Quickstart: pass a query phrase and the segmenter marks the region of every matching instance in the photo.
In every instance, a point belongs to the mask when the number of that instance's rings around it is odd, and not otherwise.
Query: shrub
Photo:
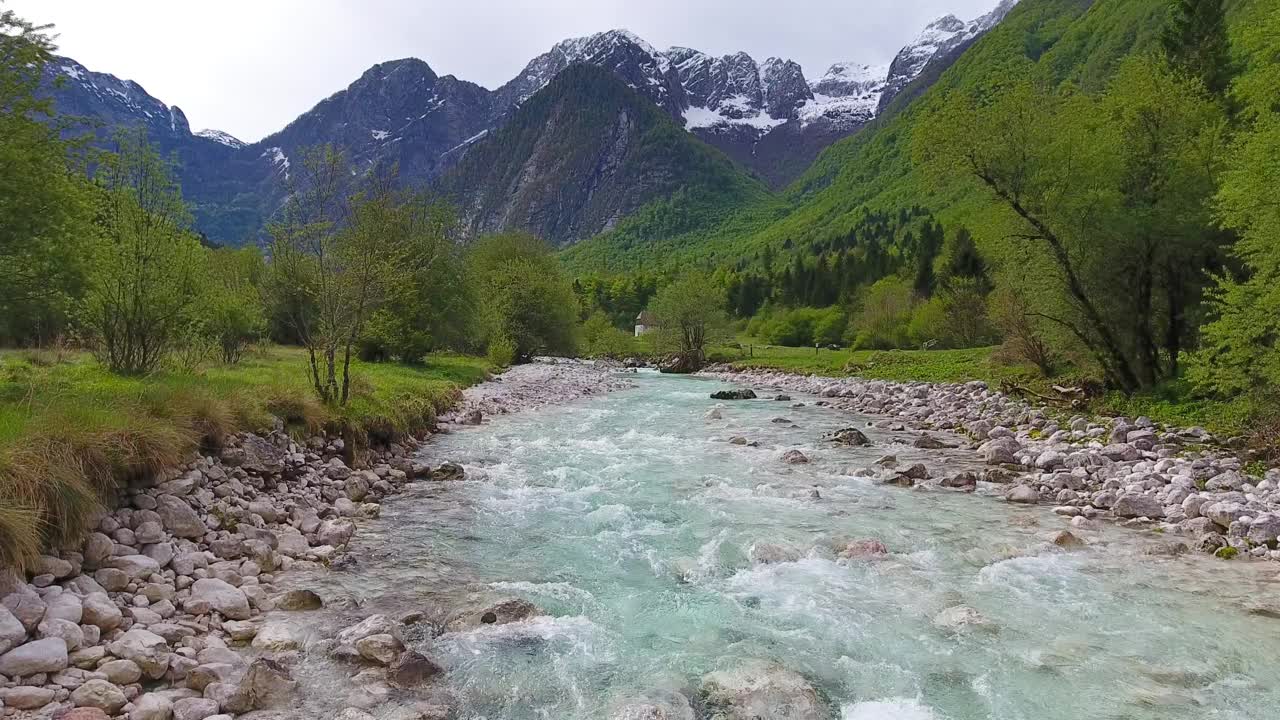
[[[494,365],[498,367],[507,367],[514,363],[518,355],[518,347],[516,343],[508,338],[504,337],[497,337],[490,340],[487,351],[487,358]]]
[[[912,344],[908,329],[916,302],[910,283],[900,277],[886,277],[876,282],[865,291],[861,300],[861,306],[846,334],[851,337],[850,346],[859,349],[895,349],[908,347]]]

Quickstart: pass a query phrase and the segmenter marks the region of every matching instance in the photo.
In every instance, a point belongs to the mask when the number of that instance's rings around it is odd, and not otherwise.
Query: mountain
[[[742,267],[766,256],[785,263],[795,249],[819,249],[847,242],[869,216],[903,216],[922,208],[930,211],[947,229],[965,225],[979,238],[1000,228],[989,228],[986,198],[979,189],[967,186],[938,187],[918,170],[911,158],[912,133],[921,117],[939,107],[950,91],[973,93],[1022,77],[1049,85],[1069,83],[1087,92],[1100,92],[1122,60],[1153,49],[1167,16],[1167,0],[1023,0],[996,26],[947,50],[954,62],[942,69],[936,62],[926,63],[918,78],[907,84],[862,131],[833,143],[781,197],[740,207],[726,217],[639,249],[615,230],[568,249],[564,256],[574,270],[615,274],[635,271],[654,272],[703,262],[720,267]],[[651,236],[650,229],[631,223],[625,229],[633,236]],[[877,253],[903,254],[904,248],[878,248]]]
[[[558,71],[553,80],[516,108],[504,125],[473,144],[457,166],[443,176],[436,186],[456,202],[469,235],[519,228],[566,245],[611,229],[621,219],[653,201],[714,191],[717,202],[732,203],[764,190],[719,152],[686,133],[667,113],[608,70],[591,65],[574,64]]]
[[[450,75],[440,76],[423,61],[409,58],[380,63],[272,135],[250,144],[214,129],[193,133],[182,111],[151,96],[139,84],[87,69],[72,60],[60,57],[46,67],[45,89],[61,114],[82,119],[75,131],[91,131],[104,146],[118,127],[143,127],[162,152],[175,156],[178,176],[199,228],[212,241],[228,244],[255,242],[285,196],[291,167],[303,149],[328,142],[344,149],[358,166],[395,163],[405,183],[438,183],[456,193],[460,187],[492,197],[493,188],[474,184],[477,176],[501,183],[497,167],[482,173],[472,163],[452,178],[449,171],[501,129],[567,69],[583,64],[603,69],[682,130],[712,146],[776,191],[802,175],[825,148],[857,131],[878,116],[891,98],[909,87],[927,86],[968,44],[991,28],[1016,0],[1007,0],[994,12],[965,24],[951,17],[938,20],[886,67],[837,62],[812,82],[795,61],[771,57],[760,63],[744,52],[715,57],[691,48],[657,49],[627,30],[614,30],[562,41],[529,62],[515,78],[493,91]],[[594,205],[584,218],[539,221],[530,195],[525,209],[512,197],[505,211],[490,201],[480,202],[467,224],[477,230],[494,228],[494,218],[522,218],[523,226],[546,228],[552,241],[564,244],[582,239],[589,230],[612,228],[623,216],[638,209],[636,198],[652,199],[647,191],[637,195],[607,194],[616,204],[606,213]],[[652,186],[685,193],[659,215],[668,218],[691,197],[740,200],[743,194],[710,192],[680,184],[659,182]],[[660,150],[681,154],[702,144],[670,142]],[[712,213],[686,213],[681,223],[725,214],[735,204]],[[546,128],[545,146],[559,145],[559,128]],[[540,183],[567,187],[573,179],[543,177]],[[665,158],[664,167],[679,168],[682,158]]]
[[[879,99],[878,110],[882,111],[914,80],[922,74],[931,63],[949,64],[966,48],[1001,21],[1018,2],[1018,0],[1002,0],[992,11],[976,19],[966,22],[949,13],[929,24],[920,35],[897,54],[889,66],[882,93]]]

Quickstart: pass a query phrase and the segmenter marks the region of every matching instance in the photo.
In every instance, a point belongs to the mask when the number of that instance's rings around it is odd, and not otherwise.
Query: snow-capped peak
[[[247,144],[226,132],[214,129],[205,129],[194,133],[197,136],[214,141],[232,148],[237,149],[243,148]]]

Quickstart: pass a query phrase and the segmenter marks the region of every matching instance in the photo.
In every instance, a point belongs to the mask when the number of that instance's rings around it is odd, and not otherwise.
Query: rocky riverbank
[[[293,671],[304,648],[291,623],[264,621],[265,614],[275,611],[304,614],[321,607],[322,599],[315,591],[278,589],[278,576],[293,569],[320,569],[339,562],[361,520],[378,516],[382,502],[413,482],[462,480],[462,469],[449,463],[434,468],[413,456],[418,444],[411,440],[369,454],[356,464],[341,440],[317,436],[300,443],[281,431],[264,436],[245,434],[231,438],[223,449],[129,488],[79,547],[49,553],[30,578],[5,578],[0,585],[0,709],[5,717],[80,720],[217,720],[297,717],[299,687]],[[422,691],[423,701],[398,704],[396,718],[446,718],[451,710],[429,680],[440,670],[428,659],[404,647],[403,636],[413,619],[373,615],[346,629],[335,628],[319,649],[350,665],[363,686],[405,693]],[[442,420],[477,425],[487,414],[505,414],[630,386],[626,379],[605,368],[571,361],[547,361],[518,367],[466,392],[458,409]],[[506,622],[534,611],[518,603],[460,609],[454,623]],[[352,707],[339,715],[352,718],[368,717]]]
[[[534,362],[516,366],[492,380],[468,389],[455,410],[443,416],[441,420],[462,424],[478,424],[484,416],[502,415],[566,402],[576,399],[634,387],[618,367],[593,361],[562,358],[538,358]]]
[[[886,462],[859,472],[878,481],[911,487],[917,485],[974,491],[980,483],[1004,486],[999,494],[1009,503],[1047,504],[1071,526],[1087,528],[1098,521],[1111,520],[1126,526],[1165,533],[1169,539],[1163,546],[1170,554],[1195,549],[1229,559],[1236,556],[1280,560],[1280,471],[1272,467],[1261,476],[1248,474],[1239,456],[1215,446],[1215,439],[1202,428],[1177,428],[1157,425],[1148,418],[1098,418],[1070,416],[1002,394],[979,382],[960,384],[903,383],[794,375],[770,370],[737,371],[727,366],[714,366],[703,373],[740,386],[816,394],[829,408],[880,417],[872,422],[879,427],[921,431],[914,439],[915,447],[943,446],[947,441],[924,431],[941,431],[981,456],[988,470],[936,478],[918,477],[919,472],[901,472]]]

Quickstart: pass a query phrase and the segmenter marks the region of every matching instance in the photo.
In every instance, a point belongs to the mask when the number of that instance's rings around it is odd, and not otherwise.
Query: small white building
[[[636,321],[634,335],[638,337],[650,331],[656,327],[652,314],[647,311],[642,311],[636,316],[635,323]]]

